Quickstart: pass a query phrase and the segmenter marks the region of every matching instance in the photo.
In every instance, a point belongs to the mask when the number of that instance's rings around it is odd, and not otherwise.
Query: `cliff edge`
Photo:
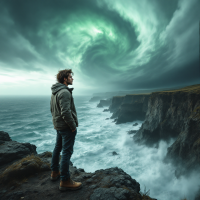
[[[4,160],[3,165],[0,165],[0,200],[17,200],[22,199],[33,200],[37,199],[42,200],[46,199],[50,200],[56,199],[85,200],[103,200],[107,199],[118,200],[156,200],[151,198],[146,194],[142,194],[140,191],[140,184],[134,179],[120,168],[116,167],[98,170],[93,173],[85,172],[84,169],[78,168],[71,163],[69,167],[70,173],[73,180],[82,182],[83,186],[80,190],[63,192],[59,191],[59,179],[56,181],[51,181],[50,178],[51,171],[50,166],[52,154],[51,152],[45,152],[41,154],[37,154],[36,150],[36,146],[28,143],[19,143],[15,141],[15,145],[12,146],[13,142],[7,133],[2,131],[0,133],[0,142],[1,140],[0,150],[9,146],[10,149],[5,156],[9,157],[14,151],[17,158],[13,160]],[[28,153],[28,151],[26,146],[32,147]],[[23,155],[21,149],[25,149]],[[18,148],[14,147],[17,143]]]

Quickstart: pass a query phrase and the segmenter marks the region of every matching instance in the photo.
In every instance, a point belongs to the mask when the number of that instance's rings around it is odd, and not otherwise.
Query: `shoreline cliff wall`
[[[117,124],[134,121],[135,120],[144,120],[147,111],[148,105],[148,100],[150,96],[150,94],[133,94],[129,95],[113,97],[112,102],[112,103],[109,108],[109,111],[113,113],[111,117],[112,118],[117,118],[116,120],[116,124]]]
[[[136,120],[144,120],[142,126],[134,136],[134,141],[140,144],[154,147],[158,145],[161,140],[168,142],[173,138],[175,141],[167,150],[167,154],[165,160],[167,162],[171,162],[178,166],[184,167],[186,171],[190,169],[194,169],[199,167],[200,159],[200,84],[196,85],[190,86],[175,90],[154,92],[150,94],[137,94],[123,96],[113,97],[112,102],[109,109],[112,114],[111,118],[116,118],[116,124],[121,123],[130,122]]]
[[[156,92],[151,95],[149,99],[147,112],[145,120],[138,132],[134,135],[134,139],[136,142],[151,146],[159,143],[160,140],[169,141],[172,137],[176,141],[168,148],[166,157],[165,161],[170,161],[178,166],[184,166],[185,170],[193,169],[198,167],[200,162],[200,85],[195,85],[197,86],[183,88],[182,90],[174,91],[170,91]]]

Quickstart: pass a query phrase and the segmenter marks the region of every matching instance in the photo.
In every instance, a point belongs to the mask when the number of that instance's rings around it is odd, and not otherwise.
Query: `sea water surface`
[[[150,196],[162,200],[180,200],[186,197],[189,200],[193,200],[196,192],[199,186],[199,175],[194,174],[186,178],[182,177],[177,179],[174,174],[174,168],[169,164],[164,164],[162,160],[166,154],[167,147],[171,145],[161,141],[158,148],[149,148],[144,146],[140,146],[134,143],[132,136],[126,133],[130,130],[138,130],[141,126],[143,121],[137,121],[116,125],[111,118],[112,113],[102,111],[107,107],[101,108],[97,108],[97,102],[89,102],[90,96],[74,96],[75,104],[78,115],[79,125],[77,129],[77,134],[74,147],[74,152],[71,159],[74,165],[80,168],[84,168],[86,172],[94,172],[95,170],[116,167],[122,168],[125,172],[129,174],[140,183],[141,191],[150,190]],[[50,111],[50,96],[0,96],[0,131],[8,132],[12,139],[19,142],[28,142],[37,146],[37,152],[41,153],[45,151],[53,151],[56,137],[56,132],[53,127],[52,122],[52,117]],[[139,124],[133,127],[134,122]],[[115,151],[117,155],[111,153]]]

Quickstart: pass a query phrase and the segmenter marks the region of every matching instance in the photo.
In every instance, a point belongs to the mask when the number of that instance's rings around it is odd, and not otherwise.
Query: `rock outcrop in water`
[[[103,98],[99,96],[95,96],[93,97],[88,101],[90,102],[94,102],[98,101],[102,99]]]
[[[117,124],[134,121],[135,120],[144,120],[147,110],[148,105],[148,101],[150,94],[132,94],[134,95],[130,95],[113,97],[112,102],[112,103],[109,108],[110,112],[112,112],[113,113],[111,117],[112,118],[117,118],[116,123]]]
[[[83,185],[82,189],[75,191],[62,192],[58,190],[59,180],[52,182],[50,179],[50,165],[52,154],[51,152],[45,152],[41,154],[35,154],[29,155],[19,160],[21,153],[19,150],[17,157],[17,161],[5,164],[0,167],[0,200],[12,200],[27,199],[32,200],[55,199],[62,200],[60,199],[81,200],[103,200],[107,199],[118,200],[138,200],[153,199],[144,194],[140,194],[140,184],[128,174],[118,167],[110,168],[103,170],[98,170],[93,173],[88,173],[83,170],[85,169],[78,168],[71,163],[70,168],[69,166],[72,179],[76,181],[81,181]],[[4,143],[0,146],[0,150],[3,145],[7,145],[6,142],[14,144],[13,143],[8,134],[4,132],[0,132],[0,137]],[[19,148],[24,148],[24,143],[18,143]],[[15,151],[15,148],[10,147],[11,151]],[[35,151],[30,151],[29,154],[38,152]]]
[[[111,98],[104,100],[100,100],[99,105],[98,103],[97,107],[101,107],[110,106],[111,102],[112,102],[112,98]]]

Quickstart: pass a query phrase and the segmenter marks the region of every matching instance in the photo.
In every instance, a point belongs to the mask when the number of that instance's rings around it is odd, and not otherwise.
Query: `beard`
[[[67,81],[68,86],[69,85],[72,85],[72,82]]]

